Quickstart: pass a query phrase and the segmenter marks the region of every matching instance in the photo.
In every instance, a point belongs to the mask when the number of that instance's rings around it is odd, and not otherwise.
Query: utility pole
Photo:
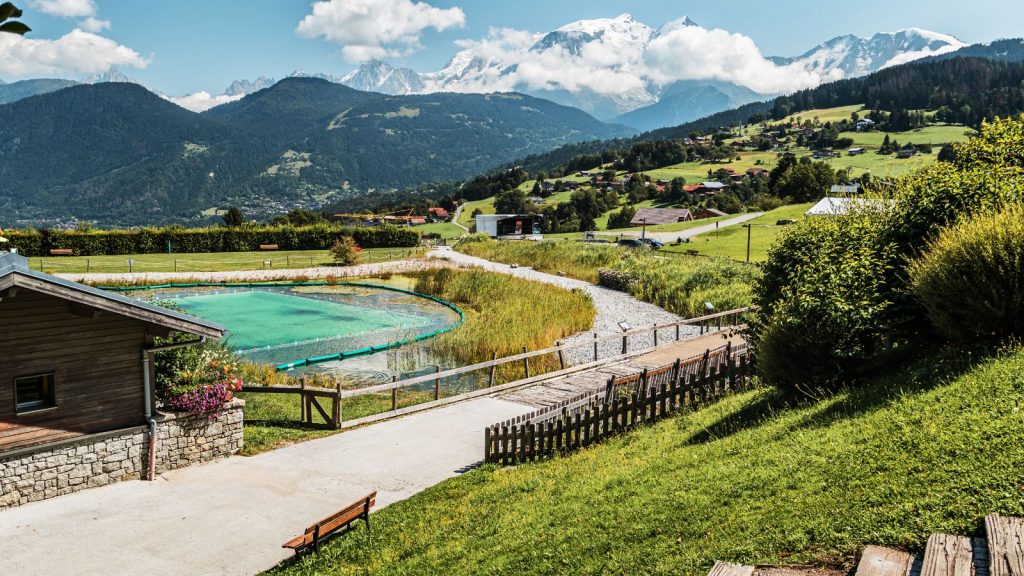
[[[747,230],[747,238],[746,257],[746,261],[749,265],[750,261],[751,237],[751,232],[752,224],[745,224],[743,225]]]

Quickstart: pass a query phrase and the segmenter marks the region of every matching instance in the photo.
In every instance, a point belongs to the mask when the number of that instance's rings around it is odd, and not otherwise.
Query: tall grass
[[[618,275],[617,281],[631,294],[641,300],[652,303],[681,316],[692,317],[707,314],[706,303],[710,303],[715,311],[722,311],[748,306],[753,302],[752,287],[758,276],[757,269],[722,258],[685,257],[665,258],[650,253],[636,252],[613,264],[607,271]]]
[[[500,357],[522,352],[524,347],[532,350],[551,346],[558,340],[587,329],[592,325],[596,311],[588,295],[580,291],[570,291],[549,285],[479,270],[463,271],[437,269],[419,274],[416,290],[455,303],[466,312],[466,321],[460,328],[437,337],[434,341],[435,350],[466,363],[472,363],[491,359],[495,352]]]
[[[594,283],[598,282],[598,269],[613,265],[626,255],[626,250],[615,245],[582,243],[578,242],[540,242],[496,241],[476,236],[472,236],[456,245],[456,249],[466,254],[498,262],[528,266],[541,272],[559,274]]]

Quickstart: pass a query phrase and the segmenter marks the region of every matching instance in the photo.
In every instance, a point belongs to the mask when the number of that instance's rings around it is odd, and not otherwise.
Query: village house
[[[839,184],[835,185],[831,185],[830,194],[834,196],[841,195],[857,195],[860,191],[860,184]]]
[[[237,452],[242,446],[242,403],[236,400],[217,422],[157,412],[154,355],[168,349],[196,344],[207,338],[221,338],[225,333],[223,326],[157,306],[29,269],[26,257],[0,251],[0,443],[0,509],[127,479],[153,478],[158,472]],[[176,333],[189,334],[195,337],[177,344],[159,345],[156,340]]]
[[[866,150],[862,147],[859,147],[855,148],[850,148],[847,152],[848,156],[856,156],[864,153]]]
[[[875,122],[867,118],[858,120],[855,126],[856,132],[864,132],[873,130],[875,126]]]
[[[918,152],[916,148],[905,148],[897,151],[897,159],[908,159],[916,156]]]
[[[448,211],[444,208],[440,207],[429,207],[428,210],[429,217],[430,216],[436,220],[444,221],[448,220],[450,216]]]
[[[651,225],[675,223],[694,220],[693,214],[687,209],[663,208],[648,208],[639,208],[630,222],[631,226]]]

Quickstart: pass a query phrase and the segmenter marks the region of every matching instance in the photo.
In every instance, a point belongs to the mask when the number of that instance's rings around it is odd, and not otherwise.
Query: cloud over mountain
[[[319,37],[342,46],[342,55],[347,61],[358,62],[376,58],[401,56],[412,52],[421,47],[420,41],[423,32],[430,28],[440,31],[463,26],[465,22],[465,13],[459,8],[440,9],[424,2],[413,2],[409,0],[322,0],[313,4],[312,12],[303,18],[296,30],[300,35],[308,37]]]
[[[7,34],[0,35],[0,74],[7,76],[24,77],[35,75],[57,75],[76,76],[101,72],[112,66],[126,66],[145,69],[149,61],[134,50],[105,37],[79,29],[75,29],[56,39],[36,39]]]

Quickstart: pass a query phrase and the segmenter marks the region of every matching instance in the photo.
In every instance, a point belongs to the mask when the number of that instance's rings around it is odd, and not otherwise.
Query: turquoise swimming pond
[[[436,323],[434,315],[410,313],[380,306],[368,306],[339,301],[330,295],[298,294],[292,292],[263,290],[249,290],[211,294],[199,294],[167,299],[193,315],[222,324],[230,330],[230,345],[242,352],[252,349],[293,344],[331,338],[358,337],[367,333],[400,330],[420,331]]]
[[[250,361],[278,365],[374,347],[386,347],[424,337],[457,324],[460,320],[460,314],[442,302],[408,292],[365,285],[294,284],[269,286],[215,285],[148,289],[134,295],[178,308],[196,316],[222,324],[228,329],[227,345]],[[419,370],[428,362],[435,365],[440,363],[421,342],[420,346],[406,345],[361,359],[355,358],[312,364],[300,369],[351,377],[359,381],[379,381],[391,376]]]

